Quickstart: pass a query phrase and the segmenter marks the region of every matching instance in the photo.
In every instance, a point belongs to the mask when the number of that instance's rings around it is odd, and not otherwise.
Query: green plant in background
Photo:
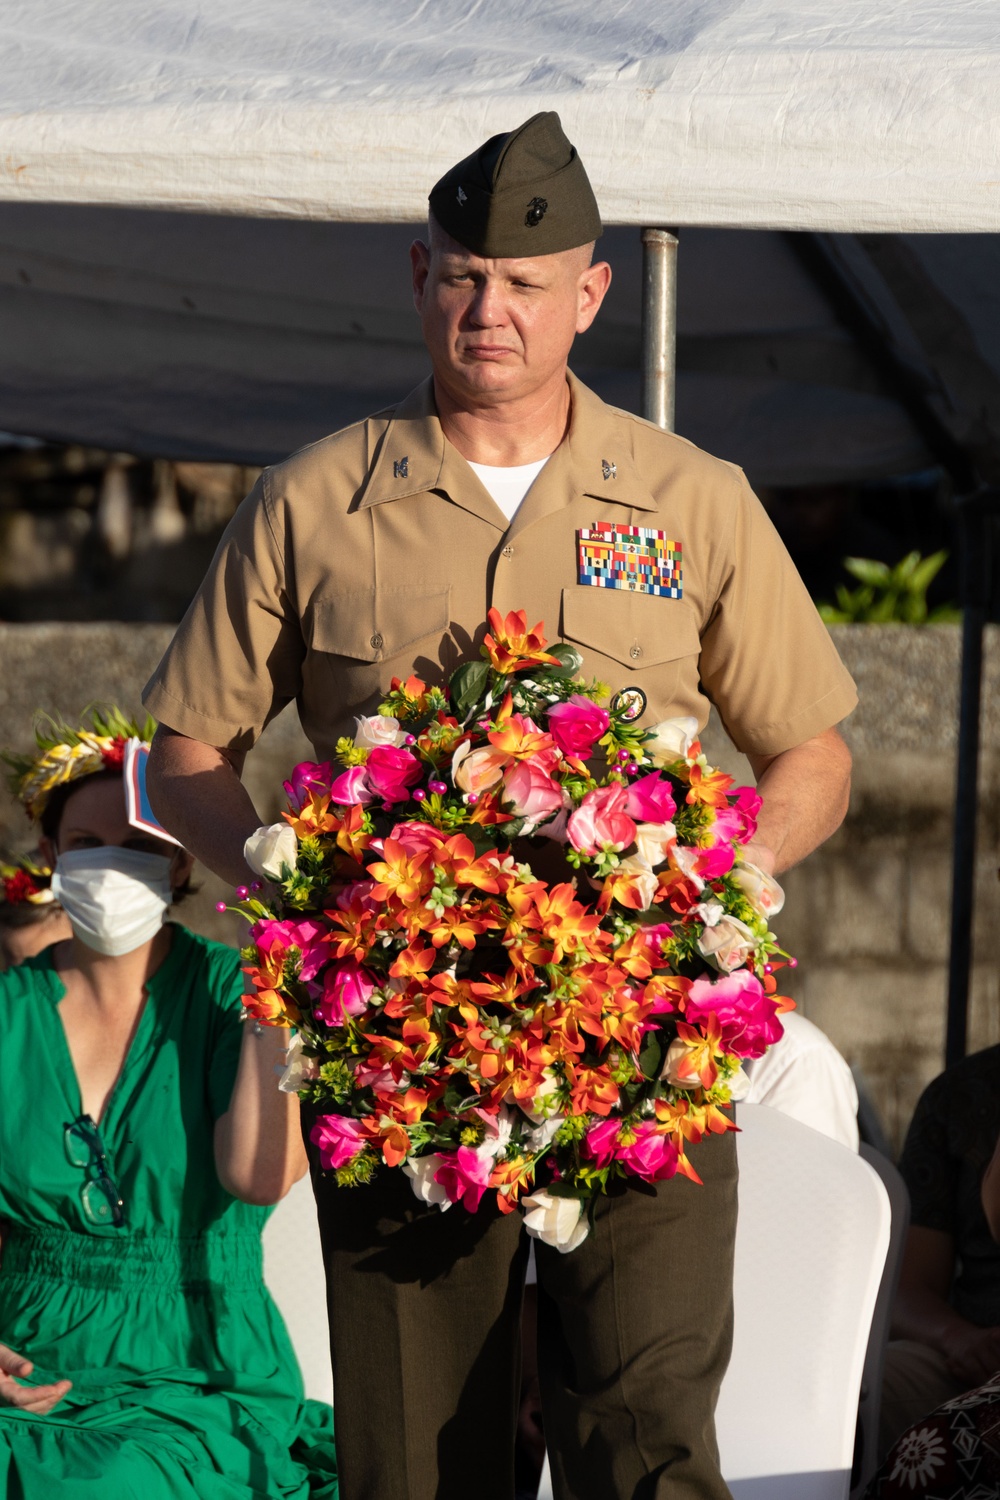
[[[853,590],[843,585],[837,588],[836,605],[821,602],[817,608],[826,624],[860,623],[900,623],[917,624],[952,623],[961,620],[961,611],[953,605],[943,605],[929,611],[926,596],[929,586],[947,559],[948,552],[941,550],[923,559],[915,550],[894,566],[875,560],[849,557],[844,559],[843,566],[862,586]]]

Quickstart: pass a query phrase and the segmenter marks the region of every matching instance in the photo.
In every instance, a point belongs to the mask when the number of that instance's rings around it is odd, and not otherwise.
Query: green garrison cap
[[[495,135],[471,155],[449,170],[430,191],[429,204],[433,217],[446,232],[476,255],[493,258],[522,258],[557,253],[593,242],[603,233],[596,200],[582,162],[563,131],[558,113],[539,112],[511,133]]]

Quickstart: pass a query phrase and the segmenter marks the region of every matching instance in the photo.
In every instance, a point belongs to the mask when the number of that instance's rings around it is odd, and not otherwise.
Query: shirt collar
[[[566,503],[567,496],[584,495],[650,512],[658,507],[635,465],[631,444],[631,424],[568,371],[571,399],[570,421],[567,434],[538,477],[529,497],[548,511]],[[459,453],[445,438],[435,406],[431,377],[406,396],[392,415],[358,507],[367,508],[432,490],[442,490],[454,501],[502,529],[501,514]],[[529,507],[534,517],[540,510],[535,502]]]

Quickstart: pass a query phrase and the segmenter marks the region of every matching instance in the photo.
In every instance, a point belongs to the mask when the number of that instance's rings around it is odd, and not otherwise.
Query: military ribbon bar
[[[664,532],[648,528],[616,525],[610,522],[599,522],[590,527],[578,529],[578,582],[582,585],[623,590],[677,599],[682,598],[682,549],[680,543],[667,538]]]

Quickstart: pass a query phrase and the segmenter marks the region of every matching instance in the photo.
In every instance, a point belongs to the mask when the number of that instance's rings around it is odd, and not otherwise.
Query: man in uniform
[[[750,757],[764,799],[757,859],[779,870],[801,859],[837,827],[846,809],[850,758],[834,726],[854,708],[854,688],[771,525],[737,469],[598,399],[566,370],[571,343],[596,317],[612,273],[591,254],[602,227],[589,181],[555,114],[545,113],[490,141],[446,174],[431,192],[429,241],[412,246],[413,288],[434,375],[396,407],[323,440],[265,473],[227,531],[211,569],[145,695],[161,725],[148,775],[157,816],[208,865],[237,885],[247,880],[242,844],[261,822],[238,778],[244,757],[269,719],[293,698],[320,760],[379,702],[393,674],[439,681],[478,650],[488,608],[519,609],[583,651],[588,674],[645,693],[647,722],[688,714],[703,725],[714,701],[735,744]],[[423,1208],[402,1173],[386,1170],[367,1187],[342,1190],[314,1171],[326,1264],[343,1500],[510,1500],[519,1370],[518,1325],[526,1249],[518,1217]],[[568,1256],[538,1243],[540,1375],[556,1496],[563,1500],[723,1500],[712,1417],[731,1342],[731,1274],[736,1205],[735,1137],[727,1134],[697,1147],[701,1188],[682,1178],[599,1201],[593,1234]],[[630,547],[639,573],[620,561]]]

